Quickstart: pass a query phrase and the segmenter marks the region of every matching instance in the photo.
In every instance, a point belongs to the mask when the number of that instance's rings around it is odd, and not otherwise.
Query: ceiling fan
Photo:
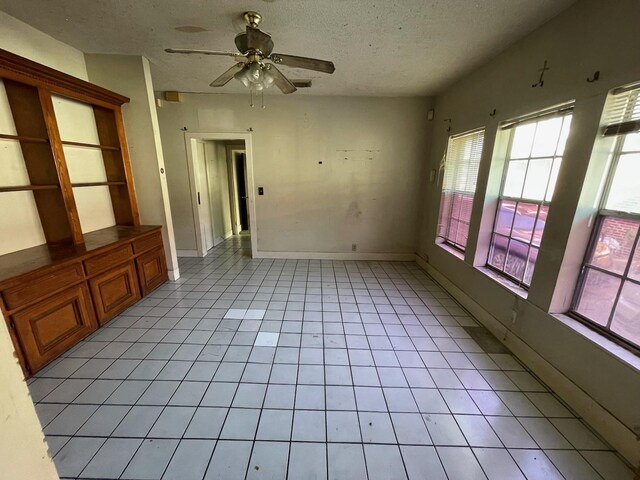
[[[239,52],[184,49],[165,49],[167,53],[212,55],[233,57],[237,63],[222,74],[211,83],[210,87],[221,87],[227,84],[231,79],[235,78],[252,90],[261,91],[274,84],[285,94],[293,93],[297,90],[294,84],[281,73],[275,65],[282,65],[332,74],[335,70],[335,65],[329,61],[297,56],[276,53],[272,53],[274,45],[270,35],[262,31],[258,27],[263,17],[258,12],[250,11],[243,14],[243,18],[247,24],[245,33],[239,33],[235,38],[235,44]]]

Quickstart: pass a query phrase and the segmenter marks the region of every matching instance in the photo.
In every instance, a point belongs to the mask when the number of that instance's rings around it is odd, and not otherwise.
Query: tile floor
[[[30,389],[61,478],[205,480],[209,479],[381,479],[531,479],[633,479],[633,475],[617,455],[509,353],[486,353],[469,335],[470,328],[480,326],[414,263],[252,260],[249,256],[249,237],[234,237],[212,250],[205,259],[180,259],[181,281],[164,285],[30,380]]]

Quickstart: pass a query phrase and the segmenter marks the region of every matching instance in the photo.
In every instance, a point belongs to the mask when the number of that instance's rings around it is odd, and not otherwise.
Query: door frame
[[[252,134],[247,132],[237,133],[212,133],[185,133],[185,140],[187,155],[187,164],[194,228],[197,255],[203,258],[207,254],[198,205],[197,196],[199,182],[200,178],[194,153],[198,141],[244,141],[246,160],[246,173],[248,188],[248,197],[249,223],[251,235],[251,248],[253,257],[257,256],[257,220],[254,194],[255,190],[253,168]]]

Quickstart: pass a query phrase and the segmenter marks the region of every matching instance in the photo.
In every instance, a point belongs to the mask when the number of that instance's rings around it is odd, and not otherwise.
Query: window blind
[[[444,166],[443,193],[448,192],[458,192],[475,193],[477,175],[482,152],[484,135],[484,130],[456,136],[452,136],[449,140]]]
[[[625,134],[640,131],[640,83],[636,85],[624,88],[614,90],[607,100],[603,116],[603,135],[609,136]]]
[[[470,222],[473,199],[482,152],[484,136],[484,130],[477,130],[472,132],[450,137],[444,163],[444,171],[442,189],[440,217],[438,234],[448,242],[461,249],[465,249],[468,233],[468,227]]]
[[[545,110],[536,112],[531,114],[519,117],[515,119],[504,121],[499,126],[500,130],[505,130],[530,123],[535,123],[545,119],[564,116],[572,112],[574,107],[573,102],[553,107]]]

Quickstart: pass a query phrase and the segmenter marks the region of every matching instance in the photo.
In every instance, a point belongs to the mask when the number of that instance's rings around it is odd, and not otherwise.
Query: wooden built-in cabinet
[[[140,224],[121,108],[130,99],[118,94],[0,49],[0,76],[13,122],[12,131],[0,132],[0,141],[14,143],[24,160],[25,182],[2,183],[2,163],[0,158],[0,202],[7,198],[2,196],[23,192],[32,196],[45,244],[0,256],[0,307],[8,324],[17,354],[26,376],[31,375],[167,280],[167,270],[160,226],[140,226]],[[75,194],[79,189],[85,192],[96,186],[108,191],[113,226],[92,231],[83,231]],[[95,141],[89,142],[62,136],[54,102],[76,101],[88,109],[95,122]],[[104,175],[101,181],[73,181],[65,154],[76,148],[94,151]],[[4,225],[4,232],[12,227]]]

